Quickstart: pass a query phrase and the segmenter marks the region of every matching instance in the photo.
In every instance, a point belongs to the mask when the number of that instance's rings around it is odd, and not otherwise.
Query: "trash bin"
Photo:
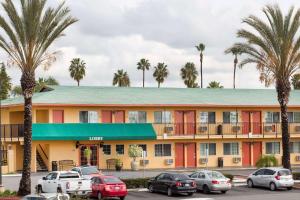
[[[52,161],[52,171],[58,171],[58,166],[57,161]]]
[[[223,168],[223,164],[224,160],[223,162],[223,157],[218,157],[218,166],[219,168]]]

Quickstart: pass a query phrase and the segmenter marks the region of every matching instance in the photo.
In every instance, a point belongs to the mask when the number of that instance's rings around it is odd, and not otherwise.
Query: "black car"
[[[172,196],[174,194],[188,194],[189,196],[193,195],[196,191],[196,184],[188,175],[177,173],[162,173],[160,174],[154,178],[150,179],[148,182],[148,188],[149,192],[163,192],[168,194],[168,196]]]

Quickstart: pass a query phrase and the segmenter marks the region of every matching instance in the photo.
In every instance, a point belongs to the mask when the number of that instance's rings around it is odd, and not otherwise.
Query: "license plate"
[[[189,187],[191,185],[189,184],[185,184],[185,187]]]
[[[223,184],[226,184],[226,181],[222,181],[219,183]]]
[[[115,187],[115,190],[120,190],[120,187]]]

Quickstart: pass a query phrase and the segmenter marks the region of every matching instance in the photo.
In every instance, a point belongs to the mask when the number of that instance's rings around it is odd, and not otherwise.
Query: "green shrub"
[[[122,179],[122,181],[127,185],[125,186],[129,189],[142,188],[146,188],[148,183],[148,180],[151,178],[138,178],[136,179]]]
[[[273,155],[264,155],[260,157],[260,158],[256,163],[256,167],[260,168],[263,167],[273,167],[278,165],[278,162],[275,156]]]
[[[293,179],[296,180],[300,180],[300,172],[294,172],[293,175]]]
[[[4,192],[0,193],[0,197],[9,197],[16,196],[17,193],[15,191],[5,190]]]
[[[234,177],[232,174],[223,174],[224,176],[228,178],[232,181]]]

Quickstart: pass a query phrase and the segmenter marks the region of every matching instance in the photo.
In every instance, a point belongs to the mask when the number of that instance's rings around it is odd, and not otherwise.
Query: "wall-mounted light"
[[[78,149],[80,145],[80,142],[78,141],[76,141],[76,149]]]

